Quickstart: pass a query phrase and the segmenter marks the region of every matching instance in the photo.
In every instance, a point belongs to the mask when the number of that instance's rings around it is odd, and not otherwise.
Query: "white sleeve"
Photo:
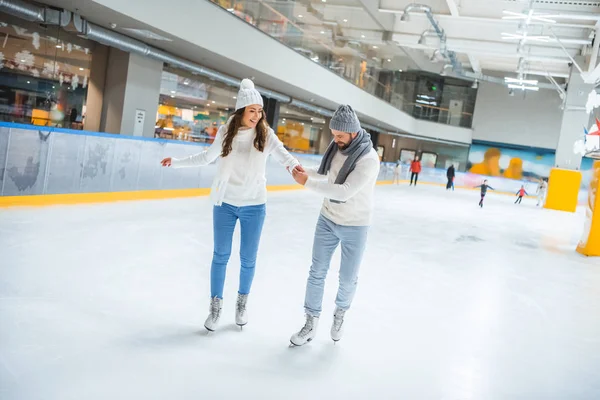
[[[209,164],[215,160],[221,155],[223,139],[225,134],[225,125],[223,125],[218,131],[213,143],[205,150],[199,153],[180,159],[172,158],[171,166],[176,168],[200,166],[204,166]]]
[[[282,143],[274,132],[275,131],[269,130],[268,146],[268,150],[279,163],[285,167],[291,170],[296,166],[300,164],[297,159],[290,154],[285,148]]]
[[[305,187],[318,193],[331,200],[346,201],[355,195],[373,179],[377,176],[379,168],[379,162],[371,158],[366,158],[359,161],[354,169],[348,176],[345,182],[341,184],[330,183],[326,181],[320,181],[309,177],[305,185]]]
[[[304,167],[304,169],[309,178],[322,179],[324,179],[328,176],[326,175],[322,175],[318,174],[318,168],[320,167],[316,166],[318,167]]]

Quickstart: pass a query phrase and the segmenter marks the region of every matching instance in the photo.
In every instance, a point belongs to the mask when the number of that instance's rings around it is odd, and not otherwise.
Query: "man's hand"
[[[304,186],[308,180],[308,176],[304,170],[300,170],[296,168],[292,171],[292,175],[296,182]]]

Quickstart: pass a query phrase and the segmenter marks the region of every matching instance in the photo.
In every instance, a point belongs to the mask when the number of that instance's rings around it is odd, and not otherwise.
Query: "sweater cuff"
[[[309,177],[306,182],[304,186],[305,186],[305,188],[314,190],[316,187],[318,183],[314,178]]]

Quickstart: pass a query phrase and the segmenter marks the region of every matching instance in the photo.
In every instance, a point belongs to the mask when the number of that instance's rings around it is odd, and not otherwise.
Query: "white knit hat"
[[[243,79],[240,86],[240,89],[237,96],[236,107],[236,111],[247,106],[256,104],[257,105],[263,106],[263,99],[260,93],[255,89],[253,81],[249,79]]]

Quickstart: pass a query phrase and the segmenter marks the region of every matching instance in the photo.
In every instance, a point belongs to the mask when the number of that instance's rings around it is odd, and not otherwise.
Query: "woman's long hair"
[[[233,140],[242,126],[242,119],[246,108],[241,108],[234,113],[229,123],[223,142],[221,156],[225,157],[231,153]],[[256,129],[256,135],[254,141],[254,146],[258,151],[263,152],[267,138],[269,126],[266,120],[266,115],[263,109],[261,118],[257,124]]]

